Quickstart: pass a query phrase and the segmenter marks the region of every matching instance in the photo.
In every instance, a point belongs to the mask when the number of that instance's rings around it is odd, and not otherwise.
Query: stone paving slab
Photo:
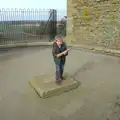
[[[43,75],[41,75],[34,78],[34,79],[29,81],[32,86],[35,90],[40,96],[40,97],[44,99],[45,98],[46,98],[50,97],[55,96],[68,91],[76,88],[79,86],[79,82],[78,82],[74,80],[73,79],[72,77],[68,77],[64,80],[63,80],[61,84],[59,85],[56,84],[55,81],[54,77],[47,76]]]

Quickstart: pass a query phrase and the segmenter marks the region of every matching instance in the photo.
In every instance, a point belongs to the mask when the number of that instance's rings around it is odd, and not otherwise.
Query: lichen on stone
[[[103,46],[112,47],[116,46],[116,44],[120,43],[119,41],[120,35],[120,0],[73,0],[73,10],[69,11],[72,12],[73,22],[72,34],[74,34],[74,36],[77,42],[81,44],[94,44],[98,45],[98,44]],[[83,29],[84,27],[88,29]],[[69,16],[68,17],[69,19]]]

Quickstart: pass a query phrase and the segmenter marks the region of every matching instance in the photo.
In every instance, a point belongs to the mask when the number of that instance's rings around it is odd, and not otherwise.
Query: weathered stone
[[[119,39],[120,37],[120,15],[120,0],[71,0],[73,1],[68,0],[67,8],[68,18],[68,22],[67,22],[69,30],[69,31],[67,31],[72,38],[78,44],[87,44],[92,45],[94,42],[94,45],[99,46],[110,48],[120,49]],[[87,27],[86,31],[85,29],[84,31],[83,27]],[[70,22],[69,18],[69,16],[72,20]],[[69,24],[71,22],[72,25]],[[71,29],[71,33],[70,30],[70,28]],[[67,38],[69,38],[68,35]],[[72,40],[71,41],[72,43]]]
[[[32,86],[35,90],[40,96],[41,98],[45,98],[61,94],[61,93],[66,92],[73,89],[77,88],[79,86],[79,82],[78,82],[74,80],[70,77],[66,77],[66,80],[63,80],[61,84],[59,85],[56,84],[55,81],[54,77],[42,75],[35,77],[34,79],[29,81]]]

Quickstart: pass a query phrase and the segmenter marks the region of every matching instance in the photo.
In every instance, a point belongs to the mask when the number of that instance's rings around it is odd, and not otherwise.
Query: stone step
[[[40,97],[44,99],[45,98],[51,97],[53,96],[60,95],[60,94],[76,88],[79,86],[79,82],[78,82],[72,79],[74,78],[70,77],[64,78],[66,79],[62,81],[60,85],[59,83],[59,85],[55,83],[55,81],[54,77],[42,75],[35,77],[34,79],[29,81],[32,86],[35,90],[40,96]]]

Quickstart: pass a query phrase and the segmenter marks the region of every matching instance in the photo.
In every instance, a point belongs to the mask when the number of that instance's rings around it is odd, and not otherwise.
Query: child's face
[[[56,41],[57,45],[61,45],[63,42],[63,40],[58,40]]]

